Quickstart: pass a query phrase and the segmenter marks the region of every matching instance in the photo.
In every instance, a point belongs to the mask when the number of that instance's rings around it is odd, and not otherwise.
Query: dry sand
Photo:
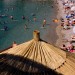
[[[58,40],[56,42],[56,46],[60,48],[62,47],[62,44],[66,44],[64,45],[68,46],[70,41],[72,40],[72,36],[75,35],[73,32],[73,25],[72,27],[71,25],[69,30],[63,30],[63,29],[60,24],[61,24],[61,20],[60,22],[59,20],[58,25],[56,29],[56,32],[58,36]],[[64,20],[66,20],[66,16],[65,18],[66,14],[63,12],[65,11],[63,7],[62,1],[61,0],[56,0],[55,2],[56,6],[57,4],[58,11],[57,17],[60,21],[61,16]],[[71,43],[74,45],[75,47],[75,43]],[[74,51],[71,53],[75,53],[75,49]],[[68,54],[68,53],[67,52],[67,54]],[[74,56],[74,58],[75,58],[75,57]],[[56,2],[57,1],[57,3]]]

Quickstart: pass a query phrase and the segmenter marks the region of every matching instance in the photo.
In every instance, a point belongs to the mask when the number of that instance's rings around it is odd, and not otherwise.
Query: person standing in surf
[[[46,19],[44,17],[43,24],[43,28],[46,24]]]

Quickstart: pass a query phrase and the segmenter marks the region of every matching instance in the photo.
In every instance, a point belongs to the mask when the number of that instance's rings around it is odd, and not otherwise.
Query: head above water
[[[13,41],[13,44],[16,44],[16,41]]]

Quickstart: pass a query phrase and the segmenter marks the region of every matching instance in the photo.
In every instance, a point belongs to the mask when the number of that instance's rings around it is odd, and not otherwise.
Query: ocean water
[[[55,31],[56,31],[57,24],[52,21],[52,20],[56,18],[57,14],[56,8],[53,3],[53,1],[49,0],[45,2],[41,2],[36,0],[37,1],[33,0],[0,0],[0,15],[3,17],[0,17],[0,50],[2,50],[10,46],[11,44],[12,46],[12,42],[15,41],[19,44],[20,44],[27,41],[31,40],[33,37],[33,31],[35,30],[39,30],[41,35],[40,34],[41,39],[42,39],[54,45],[58,37]],[[42,28],[44,18],[46,19],[47,23],[45,26],[45,28]],[[5,27],[3,26],[7,26],[8,28],[8,30],[7,31],[1,30]],[[25,16],[25,19],[22,19],[22,16]],[[36,17],[36,21],[32,20],[35,18],[33,17]],[[12,16],[13,16],[13,20],[9,17]],[[27,29],[25,29],[25,26],[27,26]]]

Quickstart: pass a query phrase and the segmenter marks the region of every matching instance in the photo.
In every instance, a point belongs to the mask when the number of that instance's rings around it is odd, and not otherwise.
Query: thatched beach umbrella
[[[75,75],[75,70],[74,72],[75,66],[74,68],[75,63],[71,61],[66,58],[66,53],[63,51],[51,45],[40,39],[40,35],[39,30],[38,32],[37,30],[33,32],[33,39],[27,42],[14,47],[4,51],[0,53],[0,75],[25,75],[25,72],[33,73],[37,74],[35,73],[45,73],[47,75],[49,72],[49,75],[55,75],[59,74],[57,72],[61,73],[61,74],[68,75]],[[58,71],[56,72],[54,71]]]

